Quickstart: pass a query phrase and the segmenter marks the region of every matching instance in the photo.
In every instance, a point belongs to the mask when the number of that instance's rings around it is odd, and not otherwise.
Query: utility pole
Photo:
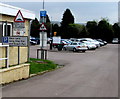
[[[51,21],[50,34],[50,40],[51,38],[50,43],[50,50],[52,50],[52,41],[53,43],[52,36],[52,18],[51,16]]]
[[[44,8],[44,0],[43,1],[43,10]]]

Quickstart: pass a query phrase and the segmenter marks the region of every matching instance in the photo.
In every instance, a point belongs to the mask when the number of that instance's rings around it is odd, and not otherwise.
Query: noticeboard
[[[23,36],[25,32],[25,23],[18,22],[14,22],[13,25],[13,36]]]
[[[13,37],[3,37],[2,40],[3,45],[4,44],[8,44],[10,46],[17,46],[24,47],[28,46],[28,37],[23,36],[25,37],[19,37],[15,36]]]

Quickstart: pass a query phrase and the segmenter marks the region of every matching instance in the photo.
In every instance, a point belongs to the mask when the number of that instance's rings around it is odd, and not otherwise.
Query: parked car
[[[72,42],[71,44],[65,45],[64,45],[63,49],[66,50],[72,50],[73,52],[80,51],[84,52],[88,49],[86,44],[81,42]]]
[[[36,45],[37,43],[35,39],[35,37],[30,37],[30,44],[32,45]]]
[[[93,40],[99,42],[100,46],[104,46],[104,43],[102,41],[95,39]]]
[[[32,45],[36,45],[37,43],[35,39],[30,39],[30,44]]]
[[[102,40],[103,39],[95,39],[98,41],[104,43],[104,45],[107,45],[107,42]]]
[[[118,38],[113,38],[112,43],[114,44],[118,44],[119,42]]]
[[[100,47],[100,43],[99,42],[94,40],[90,38],[83,38],[79,39],[80,42],[85,41],[87,41],[92,43],[96,45],[98,49]]]
[[[38,45],[39,43],[40,45],[40,38],[35,38],[35,39]]]
[[[84,41],[82,42],[86,44],[88,49],[90,50],[94,50],[98,47],[96,45],[92,43],[87,41]]]

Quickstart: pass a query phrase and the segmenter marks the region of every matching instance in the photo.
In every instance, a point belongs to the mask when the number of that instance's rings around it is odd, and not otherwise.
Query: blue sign
[[[3,37],[2,39],[2,43],[8,43],[8,37]]]
[[[47,11],[40,11],[40,16],[42,17],[46,17],[46,15]]]

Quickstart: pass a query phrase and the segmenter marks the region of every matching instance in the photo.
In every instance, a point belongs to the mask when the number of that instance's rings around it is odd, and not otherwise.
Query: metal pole
[[[42,41],[41,54],[41,59],[44,59],[44,51],[43,46],[44,48],[43,43],[44,39],[43,41],[44,35],[44,31],[42,31]]]
[[[30,24],[29,28],[30,26],[29,30],[28,39],[28,58],[27,60],[29,63],[30,59],[30,38],[31,26],[33,20],[31,20],[29,26]]]
[[[7,48],[7,68],[9,68],[9,45]]]
[[[51,18],[51,23],[50,34],[50,39],[52,39],[52,16]],[[52,50],[52,40],[50,40],[50,50]]]
[[[43,1],[43,10],[44,8],[44,0]]]
[[[44,46],[43,47],[44,43],[43,45],[44,37],[44,31],[42,31],[42,50]]]
[[[18,66],[20,63],[20,47],[18,45]]]

